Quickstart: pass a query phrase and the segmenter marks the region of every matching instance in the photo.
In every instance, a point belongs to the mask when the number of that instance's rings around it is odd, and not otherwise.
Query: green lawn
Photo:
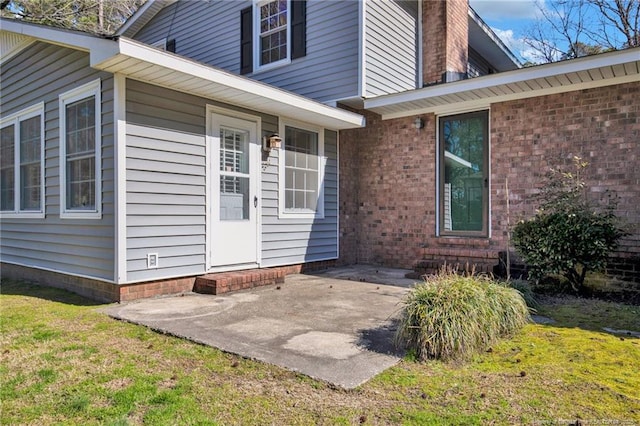
[[[105,424],[109,425],[146,424],[437,424],[568,424],[580,420],[581,424],[640,424],[640,339],[610,335],[600,331],[602,326],[640,331],[640,307],[570,298],[544,300],[539,312],[559,321],[552,326],[528,325],[520,334],[463,364],[448,364],[436,361],[420,364],[407,359],[354,391],[344,391],[277,367],[245,359],[173,337],[158,334],[140,326],[116,321],[97,311],[100,305],[60,290],[4,281],[0,298],[0,392],[2,424]]]

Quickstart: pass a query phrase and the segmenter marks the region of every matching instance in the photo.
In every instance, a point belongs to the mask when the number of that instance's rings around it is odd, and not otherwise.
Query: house
[[[123,300],[160,293],[192,290],[195,277],[209,272],[321,262],[338,257],[337,131],[363,125],[362,115],[346,111],[122,37],[111,39],[2,19],[2,157],[1,204],[2,276],[21,277],[61,286],[100,300]],[[283,135],[285,151],[271,147],[278,142],[277,133]]]
[[[547,167],[578,154],[592,163],[591,191],[616,190],[621,197],[618,213],[630,224],[631,232],[616,255],[611,271],[638,281],[640,273],[640,172],[638,168],[640,121],[640,48],[523,69],[464,0],[442,2],[412,1],[194,1],[150,0],[111,39],[2,19],[2,170],[1,255],[3,276],[24,277],[68,288],[99,300],[124,300],[193,289],[198,275],[250,269],[254,280],[268,280],[275,275],[336,263],[374,263],[429,271],[443,262],[475,264],[480,270],[493,270],[506,246],[507,221],[533,212],[529,198]]]

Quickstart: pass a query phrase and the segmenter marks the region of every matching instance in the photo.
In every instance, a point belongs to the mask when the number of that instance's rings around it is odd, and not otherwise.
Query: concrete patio
[[[400,312],[402,299],[414,281],[403,277],[407,271],[367,266],[343,267],[312,275],[289,275],[282,285],[264,287],[216,296],[189,293],[185,295],[142,300],[108,307],[104,312],[115,318],[143,325],[159,331],[218,348],[227,352],[277,365],[347,389],[354,388],[398,362],[403,353],[394,347],[395,320]]]

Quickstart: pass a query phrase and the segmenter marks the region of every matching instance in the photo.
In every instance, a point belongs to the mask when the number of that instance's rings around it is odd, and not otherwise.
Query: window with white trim
[[[257,4],[258,33],[257,54],[259,67],[274,63],[288,59],[289,31],[289,5],[288,0],[274,0],[261,2]]]
[[[60,112],[60,151],[61,199],[60,203],[61,217],[70,218],[99,218],[101,214],[101,109],[100,80],[97,80],[59,96]]]
[[[323,215],[323,192],[321,183],[323,176],[323,144],[322,131],[285,125],[284,130],[283,152],[284,158],[282,169],[281,202],[283,214],[318,217]]]
[[[241,10],[240,15],[240,74],[246,74],[287,64],[292,61],[307,56],[307,0],[254,0],[252,5]]]
[[[0,212],[3,216],[12,215],[23,217],[43,217],[44,213],[43,201],[44,193],[44,103],[35,105],[0,120]]]

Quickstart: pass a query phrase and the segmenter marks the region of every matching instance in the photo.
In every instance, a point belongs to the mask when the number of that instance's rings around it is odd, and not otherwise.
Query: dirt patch
[[[133,381],[129,378],[117,378],[108,382],[103,385],[105,389],[112,391],[120,390],[130,386]]]

